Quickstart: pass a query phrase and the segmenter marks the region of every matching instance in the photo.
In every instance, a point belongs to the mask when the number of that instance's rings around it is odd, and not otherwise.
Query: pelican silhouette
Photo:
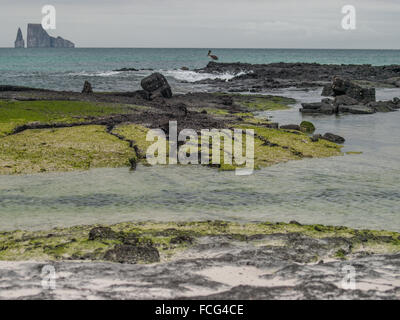
[[[211,50],[209,50],[208,54],[208,58],[209,57],[214,60],[218,60],[218,57],[214,55],[211,54]]]

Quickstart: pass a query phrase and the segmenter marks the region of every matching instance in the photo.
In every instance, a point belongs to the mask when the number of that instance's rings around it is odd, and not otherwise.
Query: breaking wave
[[[108,71],[90,72],[83,71],[81,72],[70,73],[67,75],[74,76],[78,76],[97,77],[106,77],[118,75],[122,72],[116,71]]]
[[[194,71],[174,70],[169,70],[167,71],[163,71],[164,75],[172,77],[180,81],[193,82],[211,79],[211,80],[218,79],[227,81],[237,76],[245,74],[245,72],[241,72],[236,74],[227,73],[219,74],[203,73],[199,73]]]

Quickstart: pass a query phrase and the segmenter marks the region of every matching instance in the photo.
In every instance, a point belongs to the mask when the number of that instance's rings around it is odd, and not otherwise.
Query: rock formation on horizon
[[[60,37],[55,38],[50,36],[43,28],[41,24],[28,24],[27,35],[27,48],[73,48],[76,46],[70,41],[64,39]]]
[[[25,42],[23,38],[22,32],[20,28],[18,28],[17,36],[15,42],[15,48],[24,48],[25,46]]]

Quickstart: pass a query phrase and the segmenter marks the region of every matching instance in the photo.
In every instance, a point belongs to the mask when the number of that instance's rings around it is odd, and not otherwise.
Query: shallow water
[[[361,155],[347,155],[325,159],[308,159],[281,164],[257,171],[252,176],[235,176],[233,172],[219,172],[214,169],[197,166],[139,167],[137,171],[131,173],[127,168],[111,169],[97,169],[85,172],[58,173],[18,176],[0,176],[0,230],[27,229],[38,229],[79,224],[108,223],[132,220],[159,220],[164,221],[222,219],[244,222],[255,221],[285,221],[296,220],[302,223],[316,223],[400,231],[400,150],[399,146],[400,126],[400,112],[360,115],[304,117],[297,111],[298,103],[292,110],[269,113],[281,123],[298,123],[303,119],[312,120],[320,133],[331,132],[339,134],[346,138],[344,151],[361,151]],[[294,90],[279,93],[294,97],[301,101],[318,101],[320,91],[301,92]],[[378,99],[400,96],[400,90],[387,89],[378,91]]]

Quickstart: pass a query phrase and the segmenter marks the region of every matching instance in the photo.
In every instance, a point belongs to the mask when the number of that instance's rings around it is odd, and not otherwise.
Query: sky
[[[49,32],[53,36],[60,36],[74,42],[77,47],[147,47],[210,48],[332,48],[355,49],[400,49],[400,0],[224,0],[40,0],[0,0],[0,47],[13,47],[18,27],[21,27],[25,40],[27,23],[41,23],[43,15],[42,10],[43,5],[53,5],[56,9],[56,29]],[[341,11],[344,5],[353,5],[356,10],[356,30],[343,30],[341,23],[344,16]]]

